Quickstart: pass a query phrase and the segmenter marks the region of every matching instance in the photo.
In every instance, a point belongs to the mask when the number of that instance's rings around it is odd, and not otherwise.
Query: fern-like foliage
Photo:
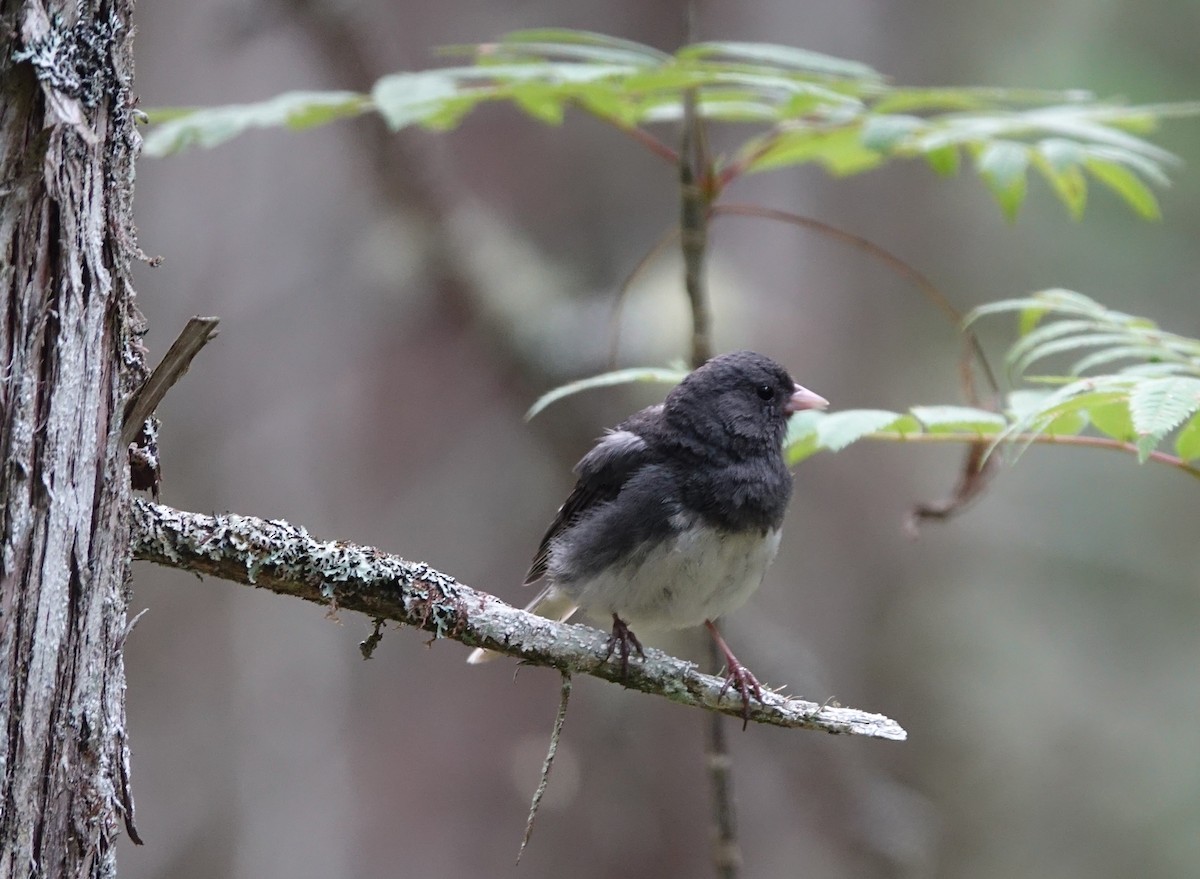
[[[1184,426],[1175,439],[1175,454],[1186,463],[1200,457],[1200,341],[1164,331],[1149,319],[1110,309],[1079,293],[1058,289],[978,307],[968,318],[968,322],[996,313],[1017,314],[1020,339],[1011,347],[1005,360],[1013,376],[1022,377],[1033,364],[1064,357],[1071,361],[1061,375],[1031,377],[1034,382],[1060,385],[1053,390],[1025,391],[1012,408],[1012,422],[999,438],[1047,433],[1077,433],[1089,426],[1098,433],[1135,446],[1142,462],[1177,428]]]
[[[862,438],[908,441],[989,441],[993,447],[1009,441],[1021,449],[1037,441],[1069,442],[1088,435],[1111,441],[1112,446],[1131,449],[1143,463],[1173,435],[1173,453],[1183,466],[1200,458],[1200,341],[1164,331],[1149,319],[1112,310],[1079,293],[1057,289],[982,306],[968,316],[968,323],[996,314],[1015,314],[1019,336],[1005,356],[1011,378],[1031,384],[1009,393],[1004,414],[962,407],[914,407],[909,413],[863,410],[830,413],[806,412],[793,417],[787,450],[793,463],[821,450],[836,451]],[[1058,358],[1068,361],[1062,374],[1026,376],[1028,368]]]
[[[1020,450],[1034,442],[1054,442],[1108,446],[1135,452],[1142,463],[1153,455],[1170,437],[1175,458],[1162,458],[1200,477],[1200,470],[1189,463],[1200,459],[1200,341],[1164,331],[1150,320],[1109,309],[1079,293],[1056,289],[981,306],[968,317],[967,323],[998,314],[1016,314],[1019,335],[1005,358],[1014,379],[1030,383],[1009,393],[1004,413],[957,405],[914,406],[905,412],[872,409],[825,412],[811,409],[791,416],[785,451],[791,465],[822,451],[839,451],[859,441],[988,443],[993,448],[1011,442]],[[628,369],[586,378],[546,393],[530,411],[530,417],[554,401],[582,390],[637,381],[676,383],[687,373],[681,369]],[[1028,366],[1057,357],[1073,360],[1061,375],[1024,376]],[[1102,365],[1111,371],[1094,372]]]
[[[164,155],[192,146],[212,147],[253,128],[305,128],[368,112],[378,112],[391,128],[451,129],[482,102],[507,102],[545,124],[560,124],[569,108],[581,109],[626,130],[648,130],[660,122],[676,123],[684,116],[685,94],[695,94],[698,115],[713,122],[749,123],[757,129],[738,149],[717,159],[714,189],[743,174],[812,162],[837,175],[860,173],[892,159],[921,158],[940,174],[955,174],[968,159],[1010,219],[1024,201],[1030,171],[1043,178],[1075,219],[1083,215],[1090,181],[1106,186],[1142,217],[1158,218],[1158,203],[1148,184],[1165,185],[1174,156],[1141,137],[1166,117],[1200,114],[1200,103],[1133,107],[1096,100],[1090,93],[978,88],[910,88],[893,86],[868,65],[785,46],[758,43],[708,42],[686,46],[670,54],[633,42],[591,33],[563,30],[533,30],[512,33],[491,44],[450,48],[445,54],[466,56],[470,63],[382,77],[367,95],[351,92],[290,92],[259,103],[203,109],[149,111],[153,126],[144,139],[147,154]]]

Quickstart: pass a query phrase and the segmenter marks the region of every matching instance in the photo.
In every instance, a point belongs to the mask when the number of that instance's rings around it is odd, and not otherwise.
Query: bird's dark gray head
[[[782,366],[766,356],[748,350],[716,356],[690,374],[669,394],[664,403],[664,414],[668,422],[679,429],[710,441],[719,441],[732,452],[770,446],[777,449],[782,446],[788,417],[800,409],[823,408],[829,404],[820,396],[797,385]]]

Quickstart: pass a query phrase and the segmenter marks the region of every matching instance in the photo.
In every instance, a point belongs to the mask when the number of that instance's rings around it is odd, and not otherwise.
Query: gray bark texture
[[[129,559],[129,452],[121,437],[123,402],[145,375],[139,337],[142,327],[128,273],[137,250],[131,216],[134,161],[140,141],[133,122],[131,35],[128,0],[0,0],[0,515],[0,878],[115,876],[115,842],[123,826],[136,841],[128,779],[123,656]]]

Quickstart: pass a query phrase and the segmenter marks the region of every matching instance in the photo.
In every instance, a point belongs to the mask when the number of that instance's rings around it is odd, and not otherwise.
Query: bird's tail
[[[570,618],[579,608],[575,600],[559,591],[552,584],[548,584],[526,607],[525,610],[545,618],[563,622]],[[468,657],[468,664],[483,664],[499,657],[503,654],[477,647]]]

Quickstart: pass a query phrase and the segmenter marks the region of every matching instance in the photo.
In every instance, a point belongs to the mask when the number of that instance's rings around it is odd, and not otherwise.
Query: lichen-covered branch
[[[507,654],[533,664],[594,676],[683,704],[741,717],[741,698],[731,692],[720,698],[723,680],[699,673],[693,664],[647,648],[645,661],[631,663],[625,679],[619,663],[605,662],[606,633],[585,626],[557,623],[512,607],[493,596],[473,589],[421,562],[412,562],[368,547],[337,541],[320,541],[288,522],[228,514],[208,517],[135,498],[132,511],[134,558],[247,584],[345,610],[350,610],[420,628],[435,635]],[[768,692],[751,706],[750,720],[761,723],[897,740],[906,739],[904,728],[887,717],[844,707],[821,705]]]

